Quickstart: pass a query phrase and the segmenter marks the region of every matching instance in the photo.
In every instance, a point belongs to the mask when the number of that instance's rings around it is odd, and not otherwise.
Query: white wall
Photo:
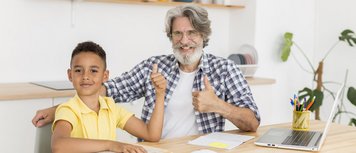
[[[263,118],[273,116],[272,118],[264,118],[263,124],[291,121],[291,110],[285,108],[289,108],[288,100],[293,94],[304,87],[310,87],[315,84],[312,83],[312,74],[306,72],[301,69],[292,55],[286,63],[281,62],[279,54],[283,33],[287,31],[294,33],[294,39],[307,55],[313,63],[315,70],[318,63],[335,41],[336,42],[341,31],[347,28],[356,31],[356,18],[354,6],[356,6],[356,2],[352,0],[344,0],[340,1],[330,0],[319,0],[315,1],[305,0],[265,0],[256,2],[256,16],[255,45],[258,51],[260,67],[257,72],[257,76],[271,76],[277,80],[276,84],[266,90],[262,87],[252,87],[255,94],[260,94],[264,92],[268,97],[257,96],[256,98]],[[324,81],[343,81],[346,69],[349,69],[348,85],[356,87],[356,83],[353,79],[356,74],[356,66],[353,61],[356,56],[356,48],[345,45],[345,43],[340,43],[324,63]],[[331,108],[332,98],[327,95],[321,110],[321,119],[326,120]],[[356,108],[345,99],[345,106],[347,110],[355,112]],[[304,59],[294,46],[291,51],[295,57],[299,59]],[[301,64],[310,71],[310,67],[306,63],[308,62],[301,60]],[[347,115],[343,120],[343,124],[348,123],[349,119]],[[330,86],[332,90],[337,90],[337,86]]]
[[[300,89],[311,83],[309,76],[299,68],[292,56],[287,62],[282,62],[280,59],[280,50],[283,43],[283,34],[288,31],[294,33],[295,37],[295,41],[300,42],[300,44],[308,55],[313,55],[314,33],[314,10],[315,5],[313,1],[307,0],[264,0],[262,1],[257,1],[256,12],[256,18],[255,45],[259,54],[259,68],[256,75],[261,76],[269,76],[276,79],[276,84],[268,87],[253,87],[255,90],[254,94],[259,94],[264,96],[257,96],[256,99],[260,109],[262,117],[262,124],[267,124],[285,122],[291,122],[292,116],[292,108],[289,102],[289,98]],[[300,57],[299,53],[294,56]]]
[[[355,7],[356,5],[356,1],[352,0],[316,0],[316,7],[316,27],[315,32],[316,36],[315,49],[315,55],[314,62],[320,61],[324,57],[326,53],[337,40],[340,34],[344,29],[350,29],[356,32],[356,11]],[[333,81],[344,82],[345,72],[347,68],[349,71],[347,83],[346,85],[356,87],[356,82],[354,78],[356,78],[356,67],[355,63],[356,53],[356,46],[350,48],[346,43],[342,42],[332,51],[327,58],[324,63],[324,81]],[[331,105],[332,99],[329,95],[326,95],[327,101],[325,101],[321,114],[326,118]],[[349,102],[345,97],[344,101],[346,109],[349,111],[356,112],[356,107]],[[346,115],[343,115],[343,123],[348,123],[350,118]],[[332,85],[325,85],[328,87],[336,91],[338,86]],[[350,117],[356,118],[355,114]]]
[[[166,11],[172,6],[131,5],[125,4],[75,1],[72,6],[70,0],[52,0],[48,1],[40,0],[6,0],[0,6],[0,41],[2,45],[0,61],[0,65],[4,65],[1,76],[0,83],[9,82],[19,82],[51,80],[66,80],[66,70],[69,64],[70,54],[78,42],[89,40],[99,43],[106,51],[108,55],[108,67],[111,72],[111,77],[116,76],[137,64],[142,60],[154,55],[167,54],[171,54],[171,45],[164,32],[164,19]],[[212,21],[213,32],[211,38],[211,42],[206,49],[207,52],[226,57],[230,54],[229,51],[229,9],[208,8],[209,14]]]
[[[171,6],[130,5],[124,4],[75,1],[72,6],[70,0],[4,0],[0,6],[0,41],[2,45],[1,49],[0,64],[2,68],[0,83],[61,80],[66,80],[66,70],[69,64],[70,54],[77,43],[82,41],[91,40],[101,44],[108,54],[108,66],[112,78],[129,69],[142,60],[154,55],[171,53],[170,43],[164,32],[164,19],[165,13]],[[262,117],[262,125],[267,124],[291,121],[291,107],[287,100],[302,87],[311,85],[311,76],[300,69],[296,62],[292,57],[285,63],[281,62],[279,52],[283,33],[287,31],[293,32],[295,36],[294,40],[302,47],[315,64],[320,53],[316,50],[325,50],[326,45],[320,44],[331,44],[337,36],[341,29],[355,27],[355,11],[351,9],[355,2],[351,0],[344,0],[336,2],[329,0],[312,1],[308,0],[266,0],[260,1],[250,0],[243,2],[247,5],[245,9],[233,9],[207,8],[211,18],[213,31],[209,45],[205,50],[210,53],[225,57],[235,52],[240,45],[246,42],[256,46],[259,56],[259,67],[255,76],[276,78],[277,83],[273,85],[252,86],[256,101],[260,109]],[[350,59],[355,57],[356,52],[340,45],[340,50],[349,54],[333,54],[340,57],[330,57],[330,62],[342,59]],[[333,70],[326,70],[325,78],[331,78],[337,74],[343,74],[342,65],[337,64]],[[349,61],[345,66],[350,67],[350,83],[355,74],[355,66]],[[297,58],[301,58],[299,53],[293,52]],[[344,77],[337,75],[338,79]]]

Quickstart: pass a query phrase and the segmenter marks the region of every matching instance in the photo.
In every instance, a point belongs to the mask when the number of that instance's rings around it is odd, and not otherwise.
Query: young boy
[[[52,149],[53,152],[97,152],[102,151],[125,152],[147,152],[141,147],[116,141],[116,128],[121,128],[133,135],[148,141],[159,141],[162,131],[164,108],[164,100],[166,85],[166,80],[157,70],[157,64],[153,64],[152,72],[150,78],[157,93],[155,107],[151,118],[147,125],[141,120],[137,118],[131,113],[120,107],[115,104],[112,98],[104,97],[100,97],[100,91],[102,84],[108,79],[109,73],[106,69],[106,55],[104,50],[98,45],[92,42],[84,42],[79,44],[72,52],[70,67],[67,72],[69,80],[71,81],[77,93],[74,97],[67,102],[60,105],[56,110],[55,119],[53,124]]]

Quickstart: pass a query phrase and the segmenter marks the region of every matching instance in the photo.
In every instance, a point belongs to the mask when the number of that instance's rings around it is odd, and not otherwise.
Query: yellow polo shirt
[[[54,129],[56,121],[60,120],[64,120],[69,122],[72,126],[71,137],[81,138],[98,139],[112,140],[116,140],[116,128],[120,128],[123,129],[127,121],[133,114],[115,104],[113,99],[109,97],[99,97],[100,109],[98,114],[86,106],[79,97],[78,95],[77,95],[68,101],[58,106],[56,110],[54,122],[52,126],[52,130]]]

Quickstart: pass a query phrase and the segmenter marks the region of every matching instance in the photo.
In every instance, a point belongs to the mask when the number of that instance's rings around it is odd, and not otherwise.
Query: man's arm
[[[256,131],[259,125],[259,123],[254,114],[249,108],[243,108],[235,106],[224,101],[220,99],[219,98],[217,103],[218,103],[216,108],[213,108],[213,112],[219,113],[221,115],[225,118],[232,122],[235,126],[244,131]]]
[[[255,114],[248,108],[242,108],[228,103],[223,100],[220,99],[215,95],[214,90],[211,86],[208,80],[207,76],[204,76],[204,83],[206,88],[202,91],[192,93],[193,99],[193,103],[194,109],[200,112],[214,112],[219,114],[230,121],[236,126],[240,129],[244,131],[256,131],[259,125],[259,122],[255,116]]]
[[[40,110],[38,110],[32,120],[33,125],[36,127],[41,127],[48,124],[53,122],[54,120],[56,108],[59,106],[57,105],[55,106]]]

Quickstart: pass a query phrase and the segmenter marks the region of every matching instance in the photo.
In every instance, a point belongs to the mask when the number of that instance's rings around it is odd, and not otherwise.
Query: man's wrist
[[[224,117],[225,118],[226,118],[230,115],[233,110],[233,109],[230,104],[220,99],[219,98],[219,102],[218,107],[215,107],[218,109],[217,112],[218,113]]]
[[[165,94],[163,91],[163,93],[157,92],[156,94],[156,98],[164,98]]]

